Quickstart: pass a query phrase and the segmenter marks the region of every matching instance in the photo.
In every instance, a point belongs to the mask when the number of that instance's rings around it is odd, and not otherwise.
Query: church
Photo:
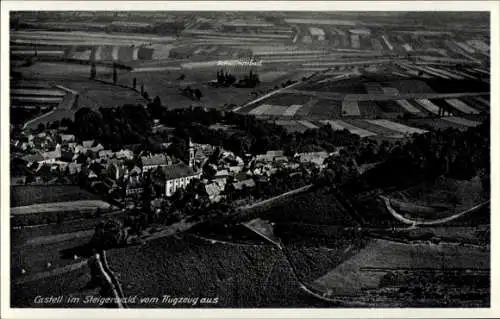
[[[202,173],[201,170],[197,170],[195,166],[195,157],[194,146],[189,138],[189,144],[188,165],[182,162],[164,167],[162,168],[165,175],[165,195],[168,197],[172,196],[179,188],[185,188],[190,183],[192,179],[200,179]]]
[[[163,155],[155,155],[149,158],[145,157],[141,158],[144,166],[143,172],[147,172],[156,169],[161,169],[165,178],[163,187],[165,196],[170,197],[180,188],[185,188],[194,179],[200,179],[202,174],[201,170],[196,168],[195,161],[195,152],[193,143],[189,139],[189,147],[186,159],[187,165],[181,161],[173,163],[171,159],[166,157]]]

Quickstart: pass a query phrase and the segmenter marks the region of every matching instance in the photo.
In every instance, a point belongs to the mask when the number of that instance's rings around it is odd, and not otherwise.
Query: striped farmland
[[[253,109],[249,112],[249,114],[256,115],[263,115],[280,116],[284,116],[289,117],[294,116],[297,111],[302,107],[302,105],[296,104],[288,106],[267,104],[263,104]]]
[[[417,114],[422,113],[420,110],[411,104],[406,100],[396,100],[395,102],[402,107],[406,111],[413,114]]]
[[[303,106],[298,104],[297,104],[289,106],[285,111],[284,110],[283,116],[294,116],[297,111]]]
[[[343,100],[342,103],[342,114],[345,116],[359,116],[361,115],[359,107],[358,102],[354,100]]]
[[[481,113],[477,110],[469,106],[460,100],[458,99],[446,99],[445,101],[450,105],[462,112],[468,114],[478,114]]]
[[[464,79],[464,77],[455,73],[450,72],[442,69],[440,69],[433,67],[427,66],[428,69],[433,71],[439,74],[440,74],[444,75],[453,79],[462,80]]]
[[[249,114],[256,115],[266,115],[270,113],[272,113],[272,109],[274,108],[274,105],[266,104],[262,104],[248,112]],[[283,110],[284,112],[284,109]]]
[[[461,100],[475,109],[481,112],[486,112],[487,114],[490,110],[490,106],[478,100],[471,96],[467,96],[469,97],[464,97],[460,98]]]
[[[61,102],[62,98],[63,97],[55,97],[35,96],[13,96],[12,98],[13,102],[32,103],[57,103]]]
[[[357,119],[353,120],[347,120],[345,121],[359,128],[364,129],[368,131],[376,134],[379,136],[381,136],[393,138],[402,138],[405,136],[404,135],[397,131],[378,125],[373,124],[368,122],[368,121],[360,119]]]
[[[476,97],[474,97],[474,99],[481,103],[485,104],[484,105],[489,107],[490,105],[490,103],[489,98],[487,101],[485,98],[478,96]]]
[[[449,121],[449,122],[462,125],[469,127],[475,127],[481,124],[481,122],[475,121],[470,120],[459,117],[451,116],[449,117],[443,117],[443,120]]]
[[[334,130],[342,130],[346,129],[353,134],[355,134],[361,137],[375,136],[376,134],[370,131],[360,128],[359,128],[344,121],[340,120],[322,120],[321,123],[327,124],[331,126]]]
[[[378,125],[389,129],[395,131],[405,134],[422,134],[428,132],[427,130],[424,130],[412,127],[399,123],[388,120],[382,119],[378,120],[365,120],[368,122],[372,124]]]
[[[10,93],[13,95],[33,95],[38,96],[57,97],[63,97],[66,93],[63,91],[55,89],[30,89],[21,88],[17,89],[11,89]]]
[[[39,56],[61,56],[65,54],[65,51],[61,50],[49,50],[37,49],[36,51],[34,50],[12,50],[11,53],[13,55],[23,55],[34,56],[35,54]]]
[[[314,129],[318,128],[318,126],[314,124],[309,121],[305,120],[301,120],[297,121],[297,122],[310,129]]]
[[[417,99],[416,102],[428,111],[436,115],[440,114],[439,113],[439,110],[440,108],[429,100],[427,99]]]

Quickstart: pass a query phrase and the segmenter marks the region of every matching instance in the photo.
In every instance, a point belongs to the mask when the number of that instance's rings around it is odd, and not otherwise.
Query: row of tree
[[[234,85],[235,87],[248,88],[254,88],[260,83],[260,79],[257,73],[255,73],[250,69],[249,73],[242,78],[238,82],[236,77],[232,74],[231,74],[226,71],[221,70],[217,72],[217,86],[228,87]]]

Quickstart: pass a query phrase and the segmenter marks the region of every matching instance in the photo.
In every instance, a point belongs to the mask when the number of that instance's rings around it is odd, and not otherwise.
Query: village
[[[114,11],[12,11],[9,16],[10,108],[3,118],[10,118],[9,150],[3,153],[10,163],[10,199],[1,200],[11,209],[6,224],[10,233],[10,307],[216,308],[487,307],[491,306],[491,156],[491,57],[493,53],[490,16],[487,11],[414,12],[394,11],[355,12],[341,11],[268,11],[257,11]],[[196,305],[169,302],[178,297],[201,297]],[[51,306],[50,296],[64,295],[61,302]],[[131,295],[148,302],[133,302]]]
[[[197,198],[203,198],[206,209],[211,203],[248,204],[266,198],[255,198],[252,191],[258,186],[269,184],[273,175],[285,172],[290,178],[301,177],[301,186],[305,185],[306,181],[326,167],[327,159],[339,155],[340,146],[336,152],[329,153],[325,151],[296,153],[292,156],[285,156],[284,150],[272,150],[263,154],[239,156],[221,146],[193,143],[189,137],[187,152],[183,158],[177,158],[167,153],[135,152],[129,149],[114,151],[107,149],[97,140],[89,140],[77,141],[75,135],[65,133],[63,127],[32,134],[27,132],[23,137],[12,141],[13,163],[17,164],[11,179],[11,185],[62,185],[77,184],[92,193],[102,196],[104,200],[112,203],[113,208],[131,209],[144,208],[144,197],[148,195],[149,208],[158,214],[167,206],[171,206],[187,188],[190,184]],[[213,125],[212,129],[220,129],[218,125]]]

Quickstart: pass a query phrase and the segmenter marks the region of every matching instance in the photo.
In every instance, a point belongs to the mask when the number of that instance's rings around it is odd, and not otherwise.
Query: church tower
[[[191,138],[189,138],[189,156],[188,160],[189,166],[190,167],[194,169],[195,167],[195,151],[194,146],[191,140]]]

